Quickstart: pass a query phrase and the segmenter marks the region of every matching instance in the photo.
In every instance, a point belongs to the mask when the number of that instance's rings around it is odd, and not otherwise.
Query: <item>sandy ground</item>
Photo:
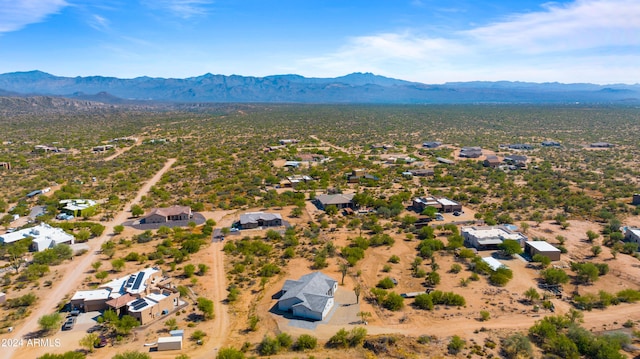
[[[365,329],[371,334],[395,333],[412,336],[427,335],[444,338],[454,335],[481,340],[488,335],[478,331],[482,328],[489,330],[520,330],[525,331],[543,316],[555,314],[542,309],[535,313],[532,305],[526,301],[523,292],[532,287],[537,288],[538,269],[528,267],[526,262],[518,258],[501,261],[514,271],[514,278],[503,288],[491,286],[484,277],[479,282],[470,282],[467,287],[460,286],[460,280],[471,275],[466,269],[457,274],[448,272],[451,264],[458,263],[452,254],[437,254],[436,259],[442,280],[436,289],[455,292],[465,297],[467,303],[465,307],[458,308],[439,306],[433,311],[424,311],[411,307],[412,299],[405,300],[405,308],[398,312],[392,312],[373,305],[365,299],[369,289],[386,276],[398,279],[399,283],[393,290],[398,293],[424,291],[423,279],[412,278],[410,264],[416,256],[417,240],[407,241],[398,233],[394,247],[369,248],[364,259],[351,269],[342,289],[349,291],[359,282],[364,288],[358,310],[371,312],[373,315]],[[640,267],[636,258],[620,254],[614,261],[607,247],[598,258],[591,258],[591,243],[587,243],[585,232],[590,229],[599,231],[599,225],[587,222],[570,221],[571,225],[566,231],[552,223],[543,223],[539,228],[532,223],[528,235],[548,238],[555,245],[555,235],[562,235],[568,238],[565,244],[569,251],[556,265],[565,265],[571,261],[592,260],[609,264],[611,272],[592,285],[579,287],[580,293],[596,293],[600,290],[615,292],[627,288],[638,288],[639,283],[633,277],[640,278]],[[279,290],[286,279],[295,278],[312,270],[310,261],[301,258],[291,261],[286,274],[270,284],[258,307],[258,313],[269,313],[260,317],[263,331],[285,331],[295,336],[304,333],[312,334],[322,340],[327,340],[341,328],[350,328],[360,325],[356,322],[347,323],[343,322],[320,324],[313,330],[305,329],[289,325],[289,320],[268,311],[277,302],[270,296]],[[604,309],[585,313],[585,327],[594,331],[616,328],[629,319],[640,321],[640,304],[622,304]],[[343,229],[327,234],[338,247],[347,245],[349,239],[359,234]],[[333,258],[323,272],[339,280],[338,258]],[[552,298],[557,314],[567,313],[572,306],[565,300]],[[400,264],[391,264],[387,262],[390,255],[398,255],[401,259]],[[480,314],[483,310],[488,311],[491,317],[488,321],[480,322]],[[381,270],[387,263],[393,268],[386,274]],[[565,285],[565,292],[574,291],[574,285]],[[430,272],[430,262],[424,261],[423,268]],[[492,252],[480,252],[480,256],[490,256]],[[261,337],[255,334],[257,342]]]
[[[295,337],[303,333],[312,334],[322,342],[328,339],[341,328],[349,329],[361,325],[356,314],[359,310],[372,313],[366,328],[369,334],[386,334],[393,333],[411,336],[430,335],[443,340],[453,335],[480,342],[499,332],[525,331],[544,316],[554,314],[543,310],[535,312],[532,305],[526,302],[523,293],[528,289],[536,286],[539,269],[530,267],[521,259],[500,260],[514,272],[514,278],[503,288],[491,286],[484,277],[463,287],[459,282],[471,274],[463,262],[457,262],[454,255],[444,252],[435,255],[442,281],[435,289],[454,292],[465,297],[467,304],[461,308],[438,306],[432,312],[413,308],[411,299],[405,300],[405,306],[400,312],[392,312],[375,306],[367,299],[370,289],[381,279],[387,276],[397,279],[399,283],[393,291],[401,293],[425,290],[424,279],[412,278],[410,265],[417,254],[417,240],[406,240],[403,232],[387,231],[397,240],[392,247],[369,248],[364,259],[351,269],[340,290],[345,302],[354,301],[353,287],[359,283],[363,288],[359,303],[348,303],[348,311],[335,312],[332,319],[311,329],[292,326],[290,320],[270,311],[277,301],[271,297],[281,288],[284,281],[311,272],[312,256],[305,248],[305,240],[301,238],[301,244],[298,248],[299,256],[291,260],[279,275],[270,279],[262,291],[258,284],[243,289],[239,301],[231,305],[225,303],[227,283],[223,242],[214,243],[194,256],[191,263],[206,263],[212,270],[192,287],[196,295],[214,299],[216,318],[189,329],[183,315],[176,316],[180,329],[185,329],[187,337],[182,350],[163,353],[150,352],[153,358],[173,358],[183,352],[193,358],[211,358],[223,346],[240,347],[244,342],[259,343],[265,335],[274,335],[283,330]],[[640,284],[640,262],[632,256],[619,254],[615,260],[607,247],[597,258],[592,258],[590,249],[593,244],[586,241],[586,230],[600,231],[600,224],[582,221],[569,221],[570,225],[565,231],[552,222],[544,222],[539,226],[530,221],[527,236],[547,239],[551,244],[558,244],[554,237],[561,235],[567,238],[565,245],[568,251],[555,266],[566,266],[569,262],[586,260],[607,263],[611,269],[610,273],[592,285],[578,287],[580,293],[596,293],[600,290],[615,292],[627,288],[637,289]],[[605,309],[585,312],[585,328],[595,331],[618,328],[629,319],[640,322],[640,304],[622,304]],[[166,335],[163,323],[159,322],[138,331],[132,339],[124,343],[98,350],[91,358],[109,358],[116,353],[126,350],[149,351],[143,344],[154,342],[159,335]],[[333,231],[323,231],[320,236],[321,240],[333,241],[337,248],[348,245],[349,239],[357,236],[359,232],[340,228]],[[218,228],[228,226],[240,217],[240,211],[203,212],[206,218],[216,220]],[[54,350],[59,352],[78,347],[77,342],[86,333],[79,329],[68,332],[60,332],[51,337],[68,344],[69,348]],[[285,218],[295,224],[304,224],[322,212],[309,202],[302,218]],[[321,271],[337,280],[342,279],[337,266],[342,259],[335,257],[328,260],[329,266]],[[47,348],[21,348],[15,358],[32,358],[47,351]],[[563,299],[551,299],[558,314],[567,313],[572,305]],[[198,345],[187,338],[195,330],[204,330],[207,334],[203,345]],[[248,317],[255,314],[261,319],[255,332],[248,331]],[[266,230],[242,231],[242,236],[262,236]],[[460,263],[464,269],[456,274],[449,271],[453,263]],[[490,312],[490,319],[483,322],[479,319],[482,310]],[[387,263],[391,254],[400,257],[400,264]],[[291,212],[291,206],[277,210],[285,217]],[[421,268],[430,271],[431,262],[424,261]],[[575,289],[573,285],[565,285],[565,292],[570,293]],[[52,310],[41,305],[39,311],[44,314]],[[447,221],[466,219],[445,215]],[[313,353],[324,357],[324,348]],[[392,266],[388,273],[382,272],[385,265]],[[493,253],[487,250],[479,255],[488,256]],[[444,232],[438,237],[446,243]],[[474,215],[465,209],[465,217]],[[58,266],[61,277],[64,270]],[[227,240],[237,239],[228,235]],[[30,321],[39,316],[30,316]],[[92,262],[87,260],[85,268]],[[191,305],[185,311],[193,310]],[[80,278],[84,272],[79,270]]]
[[[134,204],[138,202],[161,177],[175,163],[176,159],[170,159],[153,177],[142,186],[137,195],[128,205],[109,222],[102,222],[105,227],[103,235],[88,242],[90,249],[84,257],[75,259],[68,263],[55,268],[55,270],[59,275],[53,286],[43,292],[37,292],[39,299],[35,308],[31,308],[31,313],[24,323],[18,325],[12,333],[3,335],[2,338],[8,338],[17,339],[35,335],[38,329],[38,319],[43,316],[56,310],[59,304],[66,296],[71,294],[78,286],[88,273],[91,264],[98,259],[99,251],[102,244],[113,236],[113,227],[122,223],[128,218],[128,209]],[[39,349],[49,349],[34,346],[19,348],[7,348],[6,358],[35,358]],[[71,345],[65,341],[63,346]]]

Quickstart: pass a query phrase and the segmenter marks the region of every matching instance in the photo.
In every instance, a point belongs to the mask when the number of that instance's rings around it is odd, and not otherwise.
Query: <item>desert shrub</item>
[[[502,287],[503,286],[504,286],[511,280],[513,276],[513,272],[509,269],[504,267],[501,267],[491,273],[489,277],[489,280],[491,284]]]
[[[295,350],[302,351],[315,349],[317,345],[317,338],[307,334],[304,334],[297,338],[295,345],[294,346]]]
[[[379,281],[377,285],[378,288],[386,289],[390,289],[394,287],[396,285],[390,277],[385,277],[385,278]]]
[[[436,305],[462,306],[466,305],[466,301],[464,297],[460,295],[456,294],[452,292],[444,292],[436,290],[428,294],[431,298],[433,304]]]
[[[382,304],[384,308],[388,309],[392,311],[397,311],[403,308],[404,304],[404,298],[398,294],[394,292],[390,292],[392,293],[388,293]]]
[[[293,340],[291,336],[289,334],[285,333],[281,333],[276,336],[276,339],[281,347],[284,348],[288,348],[293,344]]]
[[[275,338],[269,336],[265,336],[258,346],[258,351],[262,356],[275,355],[280,351],[281,347],[279,341]]]
[[[434,306],[431,296],[429,294],[423,293],[425,294],[420,294],[416,296],[414,301],[414,305],[420,309],[429,310],[433,310]]]
[[[272,263],[268,263],[263,266],[260,270],[259,275],[263,277],[271,277],[279,273],[280,269],[277,265]]]
[[[455,263],[451,265],[450,272],[455,274],[459,273],[462,269],[462,266],[459,264]]]

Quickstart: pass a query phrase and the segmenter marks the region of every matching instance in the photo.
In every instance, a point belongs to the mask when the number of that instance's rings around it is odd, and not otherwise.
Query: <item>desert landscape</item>
[[[618,139],[618,147],[593,150],[583,143],[607,137],[613,126],[597,127],[580,138],[574,116],[583,116],[558,108],[536,108],[536,117],[568,116],[565,125],[571,132],[553,131],[553,138],[563,142],[561,148],[537,145],[542,140],[535,126],[526,125],[532,113],[525,107],[510,107],[509,121],[520,123],[518,136],[467,126],[466,109],[444,108],[452,121],[426,133],[430,110],[408,106],[409,115],[397,119],[395,108],[343,108],[339,118],[326,119],[336,111],[327,107],[271,107],[268,114],[261,107],[225,108],[222,115],[148,113],[140,118],[126,110],[102,113],[121,118],[114,128],[92,120],[89,112],[65,121],[68,130],[60,140],[75,152],[42,153],[33,150],[33,144],[48,141],[28,127],[8,128],[0,159],[13,164],[0,172],[5,184],[0,204],[5,212],[0,238],[6,239],[2,248],[5,302],[0,312],[4,353],[11,358],[110,358],[146,355],[153,358],[322,357],[618,357],[637,355],[635,327],[640,320],[638,245],[629,237],[630,229],[640,227],[639,208],[633,203],[638,192],[636,158],[632,137]],[[322,273],[335,288],[306,298],[320,298],[327,305],[317,314],[282,308],[290,290],[306,290],[301,281],[313,273]],[[42,223],[61,228],[74,238],[74,244],[57,244],[43,251],[11,234]],[[113,289],[104,301],[89,301],[117,279],[152,269],[162,277],[140,283],[150,288],[144,293]],[[637,126],[636,115],[624,109],[592,108],[590,118],[613,117],[622,124]],[[77,209],[73,217],[58,203],[65,198],[89,198],[96,201],[96,207]],[[165,308],[161,294],[180,299],[148,319],[138,314],[136,300],[147,300],[149,308]],[[136,138],[125,146],[94,154],[90,148],[118,135]],[[534,255],[526,244],[509,238],[543,241],[554,250],[550,256]],[[339,128],[340,118],[363,112],[378,119],[352,123],[348,132]],[[486,239],[473,239],[484,229],[505,231]],[[504,115],[482,106],[475,109],[480,117]],[[43,122],[36,116],[23,121],[53,128],[59,121]],[[504,143],[533,143],[531,150],[518,149]],[[541,334],[542,327],[557,325],[555,336]],[[160,343],[178,334],[180,347]],[[577,347],[577,338],[599,344],[592,347]],[[127,304],[115,304],[118,297],[131,296]],[[301,302],[310,310],[318,299]],[[488,140],[464,141],[469,135]],[[564,338],[574,344],[561,347]]]

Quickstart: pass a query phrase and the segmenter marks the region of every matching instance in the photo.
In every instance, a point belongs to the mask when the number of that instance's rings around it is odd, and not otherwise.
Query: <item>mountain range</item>
[[[503,81],[495,82],[454,82],[436,85],[405,81],[367,73],[356,73],[334,78],[309,78],[297,75],[278,75],[262,77],[231,76],[207,74],[183,79],[142,77],[127,79],[97,76],[81,77],[61,77],[38,71],[0,73],[0,97],[51,96],[112,104],[141,103],[324,103],[454,104],[477,103],[528,103],[533,104],[587,103],[624,104],[640,102],[640,85],[615,84],[611,85],[514,82]]]

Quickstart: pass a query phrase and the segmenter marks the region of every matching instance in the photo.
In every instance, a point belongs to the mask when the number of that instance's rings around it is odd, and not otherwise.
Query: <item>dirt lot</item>
[[[526,262],[517,258],[501,261],[514,271],[514,278],[503,289],[489,285],[484,277],[463,287],[460,279],[468,278],[471,273],[451,254],[444,252],[436,254],[435,261],[439,267],[442,282],[435,289],[454,292],[465,297],[467,305],[460,308],[437,306],[432,312],[413,308],[411,299],[405,300],[405,307],[401,311],[393,312],[380,308],[367,300],[368,292],[380,279],[389,276],[398,280],[397,293],[425,291],[424,279],[413,278],[410,266],[417,253],[418,240],[406,240],[404,233],[392,233],[396,241],[392,247],[368,248],[365,258],[349,271],[344,284],[340,286],[338,304],[330,320],[308,327],[296,325],[287,318],[270,311],[277,301],[271,297],[279,290],[286,279],[295,278],[312,271],[310,254],[292,259],[280,275],[270,279],[262,290],[258,285],[244,290],[239,301],[230,306],[222,302],[226,295],[226,274],[224,254],[221,250],[225,242],[214,243],[192,257],[192,263],[205,263],[212,268],[206,276],[198,277],[196,283],[182,283],[192,287],[195,294],[215,299],[216,319],[189,327],[184,319],[194,306],[187,306],[182,313],[170,315],[178,320],[178,325],[188,335],[181,352],[151,353],[153,358],[172,358],[181,353],[186,353],[192,358],[210,358],[220,347],[229,345],[239,348],[244,342],[259,343],[264,336],[284,331],[295,337],[304,333],[312,334],[324,342],[342,327],[348,329],[362,325],[356,314],[360,311],[373,313],[366,327],[369,334],[397,334],[415,338],[422,335],[433,336],[438,344],[431,355],[442,354],[448,337],[455,335],[480,343],[488,338],[528,329],[536,320],[549,313],[542,310],[535,312],[532,305],[524,301],[524,292],[531,287],[536,287],[538,269],[528,267]],[[627,288],[637,288],[640,283],[640,262],[631,256],[619,254],[615,260],[606,246],[598,258],[591,258],[591,243],[587,243],[585,232],[590,229],[598,232],[599,226],[591,222],[570,221],[570,226],[564,231],[555,223],[545,222],[538,226],[532,221],[527,236],[545,238],[555,245],[557,235],[565,236],[568,253],[553,265],[563,266],[572,261],[590,260],[607,263],[611,269],[609,274],[592,285],[578,287],[581,294],[603,290],[614,292]],[[610,308],[585,313],[585,327],[594,331],[617,328],[628,319],[640,322],[640,305],[621,304]],[[139,329],[131,339],[96,350],[91,358],[109,358],[117,352],[128,350],[149,351],[143,344],[155,342],[158,336],[166,335],[166,329],[162,320],[147,327]],[[33,358],[48,352],[62,352],[79,347],[78,342],[86,333],[83,329],[89,325],[81,325],[71,331],[56,333],[49,338],[60,339],[61,347],[25,347],[15,351],[15,358]],[[334,231],[322,232],[322,239],[333,241],[337,248],[347,245],[359,233],[342,228]],[[203,212],[206,218],[216,220],[218,227],[227,226],[239,218],[241,212],[231,211]],[[339,257],[328,259],[329,266],[322,271],[340,282],[341,276],[338,269]],[[309,205],[301,218],[286,218],[295,225],[305,223],[320,212]],[[202,346],[187,338],[196,330],[203,330],[208,334]],[[562,299],[551,299],[558,313],[566,313],[572,306]],[[248,331],[248,318],[255,314],[260,320],[256,331]],[[359,303],[355,303],[354,286],[358,283],[364,288]],[[262,236],[266,230],[242,231],[241,235]],[[449,271],[453,263],[460,263],[465,269],[456,274]],[[480,321],[480,311],[489,311],[489,321]],[[387,263],[392,254],[401,258],[398,264]],[[56,268],[59,277],[68,269],[68,264]],[[130,236],[138,232],[129,227],[121,236]],[[292,209],[286,207],[277,211],[286,217]],[[129,262],[123,272],[135,270],[136,265]],[[330,351],[323,349],[313,355],[332,355]],[[421,267],[430,272],[431,262],[425,261]],[[574,285],[566,285],[565,292],[574,291]],[[383,272],[383,267],[388,264],[392,267],[388,273]],[[143,246],[134,249],[142,254],[147,249]],[[481,256],[489,256],[493,252],[481,252]],[[357,357],[363,355],[355,352],[348,356]],[[294,357],[293,352],[282,357]],[[48,289],[43,289],[42,295],[46,295]],[[452,216],[446,220],[459,219]]]

